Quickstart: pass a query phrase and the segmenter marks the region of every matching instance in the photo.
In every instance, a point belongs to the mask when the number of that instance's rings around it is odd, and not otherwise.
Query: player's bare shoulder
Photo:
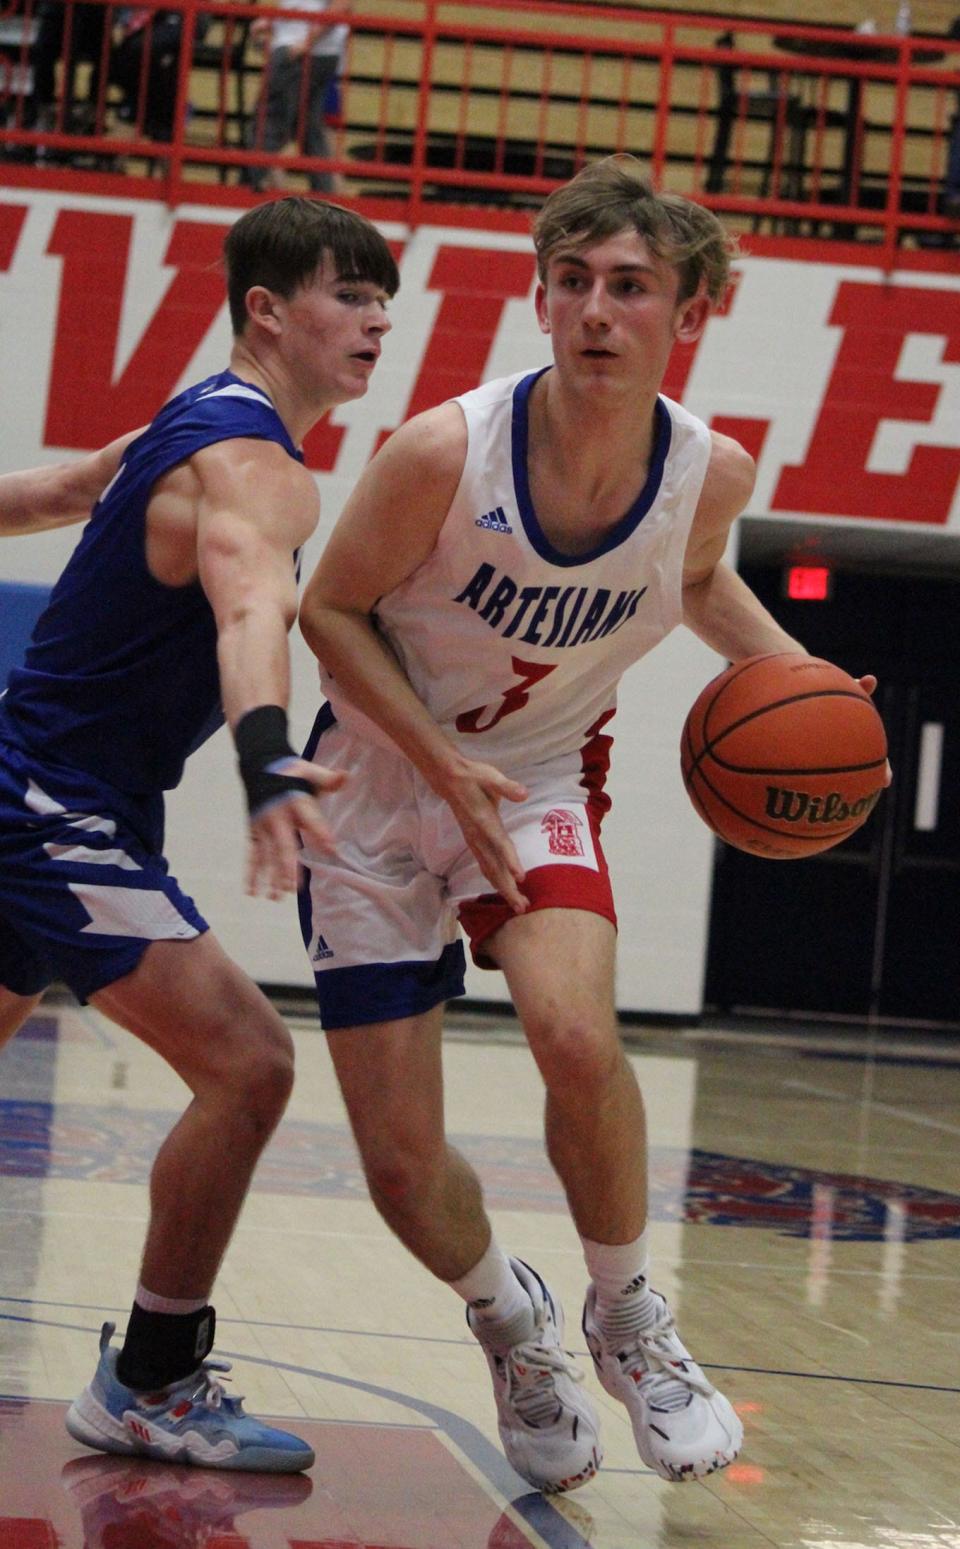
[[[756,475],[756,465],[754,459],[739,442],[716,431],[711,431],[711,448],[709,461],[697,507],[691,536],[695,543],[703,542],[727,531],[735,518],[746,508],[753,491]]]
[[[396,474],[405,479],[415,475],[420,481],[420,494],[447,506],[452,498],[463,471],[467,448],[467,426],[460,404],[451,400],[414,416],[406,422],[389,438],[371,465],[371,472]]]
[[[372,459],[352,491],[325,546],[304,595],[301,616],[304,621],[333,600],[337,606],[349,605],[368,612],[377,598],[394,589],[427,559],[434,547],[462,476],[467,446],[466,422],[458,405],[451,401],[413,417],[394,432]]]
[[[756,469],[754,459],[737,441],[711,430],[711,449],[708,465],[689,536],[684,563],[684,584],[695,584],[711,571],[724,552],[729,531],[734,521],[746,508],[754,488]]]
[[[306,542],[317,525],[321,505],[315,477],[279,443],[259,438],[230,438],[207,445],[168,471],[153,487],[147,511],[147,558],[150,571],[164,584],[181,585],[196,578],[199,555],[234,550],[239,542],[265,542],[269,548],[292,553]]]
[[[190,460],[200,484],[204,504],[213,509],[221,509],[256,519],[258,525],[281,525],[286,529],[282,539],[294,548],[308,538],[319,518],[320,498],[316,480],[306,467],[276,441],[250,437],[225,440],[206,447]]]
[[[316,489],[316,481],[300,461],[292,456],[277,440],[255,437],[232,437],[209,444],[194,454],[190,462],[211,495],[225,488],[234,492],[248,484],[264,481],[272,488],[281,488],[305,496],[310,488]]]
[[[712,429],[710,458],[699,505],[736,514],[744,509],[752,494],[756,477],[756,464],[754,459],[738,441]]]

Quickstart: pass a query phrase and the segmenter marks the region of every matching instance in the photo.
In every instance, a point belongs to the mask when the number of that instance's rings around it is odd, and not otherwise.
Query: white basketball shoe
[[[607,1339],[596,1315],[596,1287],[589,1286],[583,1316],[583,1329],[602,1387],[627,1406],[641,1459],[661,1477],[678,1482],[705,1476],[734,1462],[742,1445],[744,1428],[728,1400],[712,1385],[678,1338],[672,1316],[663,1297],[653,1292],[662,1307],[652,1328]]]
[[[562,1307],[536,1272],[517,1259],[510,1258],[511,1267],[533,1304],[531,1333],[509,1346],[498,1343],[496,1325],[485,1324],[467,1311],[467,1323],[484,1350],[493,1381],[501,1441],[508,1460],[521,1477],[546,1494],[576,1489],[595,1475],[602,1460],[598,1418],[592,1404],[580,1385],[584,1378],[563,1346],[564,1321]]]

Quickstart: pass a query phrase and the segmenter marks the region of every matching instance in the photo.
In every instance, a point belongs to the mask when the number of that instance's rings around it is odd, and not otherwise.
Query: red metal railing
[[[879,245],[887,263],[903,240],[948,244],[960,231],[943,207],[949,140],[960,102],[960,40],[871,34],[556,0],[471,0],[469,10],[451,0],[391,0],[389,12],[324,12],[324,22],[350,24],[337,126],[328,130],[328,156],[270,155],[262,149],[262,91],[270,70],[270,51],[256,51],[250,29],[255,18],[308,19],[297,7],[194,0],[138,0],[143,35],[138,83],[122,97],[116,78],[116,46],[125,12],[114,0],[63,0],[54,95],[44,102],[37,86],[42,45],[50,57],[51,31],[32,0],[0,13],[0,182],[30,182],[68,166],[76,177],[151,177],[169,201],[236,198],[245,181],[267,166],[297,175],[327,171],[344,181],[344,191],[383,199],[397,218],[414,224],[437,205],[511,209],[534,204],[587,160],[612,151],[630,151],[648,163],[656,182],[754,226],[811,235],[856,236]],[[151,61],[169,17],[180,16],[179,40],[165,66],[169,129],[148,123]],[[91,18],[103,12],[99,46],[90,47]]]

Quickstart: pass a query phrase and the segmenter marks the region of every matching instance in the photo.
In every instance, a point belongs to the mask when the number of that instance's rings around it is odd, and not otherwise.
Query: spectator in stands
[[[947,146],[947,163],[945,179],[940,201],[941,212],[949,218],[960,220],[960,93],[958,93],[955,110],[951,122]],[[952,39],[960,38],[960,17],[956,17],[950,24],[947,35]]]
[[[67,17],[67,7],[59,0],[42,0],[37,9],[37,32],[31,50],[31,64],[34,76],[34,94],[25,126],[61,130],[66,133],[92,131],[95,127],[83,109],[96,101],[104,46],[104,36],[108,7],[101,5],[80,3],[71,7]],[[90,62],[91,74],[83,100],[77,90],[77,67],[84,62]],[[57,113],[56,71],[62,59],[62,121]]]
[[[940,205],[943,214],[952,219],[960,220],[960,109],[953,118],[948,146],[948,158],[947,173],[941,196]]]
[[[325,157],[330,155],[325,125],[330,94],[335,92],[348,34],[345,22],[326,27],[321,20],[311,21],[305,14],[302,19],[280,18],[272,22],[263,17],[256,19],[251,30],[254,38],[265,43],[268,49],[263,86],[247,142],[254,149],[278,153],[293,140],[305,156]],[[257,190],[283,188],[286,178],[281,167],[251,167],[249,181]],[[317,169],[309,173],[309,186],[313,191],[334,192],[337,187],[333,173]],[[301,11],[319,16],[328,8],[328,0],[290,0]]]
[[[169,143],[172,138],[177,96],[177,85],[183,17],[179,11],[126,8],[120,12],[111,63],[111,80],[125,93],[121,116],[137,124],[147,138]],[[199,41],[209,25],[209,18],[197,15],[195,37]],[[144,73],[144,56],[149,60]]]

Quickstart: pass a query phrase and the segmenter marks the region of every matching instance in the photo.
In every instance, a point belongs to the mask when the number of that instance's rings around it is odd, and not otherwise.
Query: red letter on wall
[[[506,301],[528,295],[536,269],[533,254],[443,245],[438,249],[429,281],[429,289],[444,293],[407,411],[409,417],[448,398],[479,386]]]
[[[163,261],[177,270],[168,289],[121,375],[114,379],[118,336],[127,274],[132,217],[67,210],[57,216],[48,251],[64,259],[44,436],[44,444],[89,450],[149,421],[171,394],[212,325],[224,301],[224,285],[220,263],[226,226],[202,222],[177,222]]]
[[[535,273],[535,259],[532,253],[454,246],[439,246],[428,283],[428,289],[444,292],[407,409],[408,418],[451,397],[473,389],[480,385],[507,299],[524,297],[529,293]],[[388,438],[389,432],[382,433],[378,445]]]
[[[0,204],[0,271],[5,272],[10,268],[27,213],[27,206]]]
[[[960,362],[960,295],[956,291],[846,281],[840,285],[830,321],[845,330],[804,465],[784,468],[772,502],[772,509],[944,524],[947,520],[960,474],[960,450],[955,446],[916,445],[905,473],[868,472],[867,463],[878,425],[883,419],[930,423],[941,388],[937,383],[902,380],[894,376],[904,340],[910,333],[946,336],[945,361]]]

